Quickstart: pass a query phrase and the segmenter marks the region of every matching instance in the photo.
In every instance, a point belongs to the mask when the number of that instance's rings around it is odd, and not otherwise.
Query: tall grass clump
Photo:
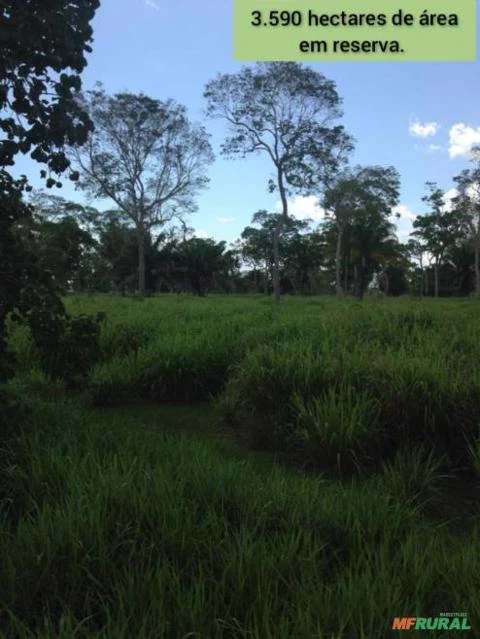
[[[361,460],[373,459],[380,453],[383,436],[383,430],[380,420],[380,407],[378,399],[363,393],[356,393],[350,385],[337,388],[331,387],[321,395],[306,399],[297,394],[293,398],[292,404],[294,412],[295,434],[303,443],[303,453],[307,462],[309,460],[342,470],[352,470],[361,466]]]
[[[473,473],[477,478],[480,478],[480,425],[479,427],[478,434],[470,438],[466,438],[466,447],[468,454],[470,458],[470,464],[467,466]]]
[[[400,448],[392,461],[383,463],[379,477],[379,485],[394,499],[406,503],[410,503],[414,506],[423,507],[427,504],[441,492],[441,481],[449,477],[442,472],[445,467],[445,460],[435,454],[433,450],[423,445],[417,448]]]
[[[3,537],[0,549],[0,624],[6,636],[46,638],[51,637],[204,637],[220,639],[226,636],[285,639],[294,637],[388,637],[392,616],[450,608],[467,610],[472,627],[480,622],[477,590],[479,570],[478,529],[467,532],[461,544],[425,519],[411,504],[392,500],[371,485],[366,491],[359,483],[334,484],[311,477],[299,477],[275,467],[260,476],[250,461],[227,460],[212,443],[147,431],[131,431],[120,419],[109,427],[96,412],[83,409],[73,401],[39,402],[31,423],[19,439],[9,470],[10,494],[16,508],[1,509]]]
[[[167,336],[158,336],[147,344],[126,355],[119,355],[97,367],[92,374],[91,389],[95,404],[106,404],[139,399],[163,402],[190,402],[208,399],[210,394],[218,393],[223,387],[231,364],[235,359],[238,348],[235,336],[235,326],[216,334],[212,327],[207,327],[202,331],[179,330]]]
[[[453,466],[462,464],[466,459],[464,436],[468,435],[477,428],[480,405],[480,379],[478,371],[472,369],[468,372],[456,363],[445,353],[438,352],[429,356],[419,353],[411,356],[404,352],[397,353],[387,352],[374,362],[368,376],[367,385],[372,391],[377,393],[382,403],[382,412],[381,419],[391,433],[394,442],[417,444],[425,443],[435,448],[441,454],[447,455]]]
[[[368,306],[347,306],[342,316],[335,309],[314,324],[309,316],[297,324],[297,332],[279,337],[280,324],[272,328],[269,342],[251,349],[242,361],[233,367],[224,392],[218,404],[225,419],[247,436],[255,445],[274,446],[283,439],[291,442],[301,433],[302,446],[307,454],[305,443],[310,440],[310,454],[314,449],[319,460],[331,457],[332,436],[336,441],[337,455],[350,449],[354,438],[358,443],[358,450],[348,456],[368,464],[371,457],[391,459],[398,448],[406,444],[432,446],[439,455],[447,455],[452,468],[467,463],[470,456],[462,437],[476,431],[480,409],[480,375],[472,353],[480,353],[478,344],[479,332],[470,321],[460,331],[455,317],[427,310],[415,312]],[[363,416],[356,402],[375,405],[375,418]],[[292,317],[286,315],[285,324],[293,328]],[[327,420],[324,414],[337,414]]]
[[[396,450],[405,444],[432,446],[439,455],[446,455],[451,467],[472,466],[472,455],[466,444],[477,432],[480,409],[480,370],[476,364],[480,355],[480,331],[476,319],[479,309],[477,301],[441,300],[367,299],[361,304],[352,300],[284,298],[278,308],[262,296],[213,296],[202,300],[187,296],[158,295],[140,303],[111,295],[69,296],[65,302],[70,313],[104,311],[108,316],[101,328],[99,361],[85,383],[96,405],[148,400],[186,403],[221,395],[218,403],[225,419],[257,446],[272,447],[280,444],[306,452],[305,419],[310,425],[312,449],[325,454],[332,442],[320,442],[319,415],[324,411],[343,411],[339,424],[350,423],[350,434],[345,440],[345,449],[356,438],[365,464],[373,454],[382,459],[392,459]],[[20,355],[19,372],[35,367],[36,355],[27,334],[16,333],[11,340]],[[379,417],[366,427],[352,406],[353,396],[378,402]],[[340,395],[344,396],[333,410],[332,398]],[[374,446],[370,443],[376,439],[376,423],[382,432]],[[354,436],[352,423],[358,423],[358,437]],[[297,428],[300,413],[304,424]],[[381,452],[371,453],[377,444]],[[312,410],[316,417],[305,417]],[[317,435],[312,437],[314,421]]]

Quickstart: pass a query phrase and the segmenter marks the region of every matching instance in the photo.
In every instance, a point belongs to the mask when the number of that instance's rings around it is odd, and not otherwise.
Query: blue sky
[[[401,241],[406,239],[412,216],[426,211],[421,199],[425,192],[424,181],[435,181],[447,192],[454,186],[451,178],[469,165],[467,155],[472,144],[480,142],[480,70],[478,62],[448,63],[370,63],[320,62],[309,65],[336,82],[338,92],[343,98],[344,117],[341,122],[357,141],[352,163],[394,165],[401,175],[401,219],[397,224]],[[172,98],[187,106],[191,120],[203,121],[204,100],[202,96],[205,84],[218,73],[237,72],[244,64],[233,61],[233,1],[229,0],[103,0],[93,24],[95,41],[88,65],[82,77],[84,89],[91,89],[96,81],[102,81],[108,93],[122,91],[141,92],[161,100]],[[224,160],[218,152],[226,130],[222,122],[208,120],[205,124],[211,134],[216,160],[209,173],[211,184],[198,198],[199,211],[189,218],[189,224],[196,229],[198,235],[233,241],[250,221],[253,213],[260,209],[276,210],[279,198],[266,192],[272,167],[266,158],[252,156],[244,160]],[[322,214],[313,198],[295,198],[291,205],[291,212],[298,217],[316,215],[319,220]],[[19,159],[15,173],[28,173],[34,186],[41,186],[37,177],[41,166],[27,159]],[[85,203],[85,196],[64,182],[64,188],[53,193]],[[100,209],[106,208],[107,202],[97,204]]]

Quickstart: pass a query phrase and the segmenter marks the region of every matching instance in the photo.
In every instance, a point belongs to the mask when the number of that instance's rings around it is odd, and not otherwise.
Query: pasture
[[[472,634],[480,625],[480,537],[478,493],[480,474],[480,303],[473,299],[380,299],[283,298],[278,308],[266,297],[161,295],[142,300],[97,294],[66,297],[71,314],[105,312],[99,357],[83,386],[72,391],[40,372],[38,355],[27,329],[12,325],[9,340],[17,355],[17,374],[10,384],[23,399],[25,415],[20,433],[4,445],[1,475],[0,636],[25,638],[254,639],[379,639],[397,635],[391,630],[393,617],[438,617],[440,612],[467,612]],[[429,631],[431,637],[452,637],[452,631]]]

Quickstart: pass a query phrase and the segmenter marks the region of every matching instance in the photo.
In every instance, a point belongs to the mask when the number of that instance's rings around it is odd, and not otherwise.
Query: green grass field
[[[11,383],[25,401],[24,424],[17,437],[4,443],[1,455],[0,636],[25,638],[280,639],[381,639],[399,634],[391,630],[393,617],[438,617],[440,612],[467,612],[472,638],[480,627],[480,538],[478,489],[480,478],[480,302],[473,300],[366,299],[363,303],[325,298],[285,298],[278,309],[265,297],[217,297],[159,296],[143,300],[98,295],[67,298],[71,313],[107,312],[102,328],[100,360],[82,391],[67,394],[60,381],[49,380],[39,371],[39,357],[26,330],[12,326],[10,341],[18,356],[18,373]],[[409,632],[411,637],[456,637],[453,631]]]

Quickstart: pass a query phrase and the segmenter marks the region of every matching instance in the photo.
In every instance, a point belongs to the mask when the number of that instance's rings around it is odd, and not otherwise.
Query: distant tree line
[[[369,289],[388,295],[468,295],[476,291],[475,226],[461,193],[448,207],[444,204],[443,193],[431,183],[425,198],[432,208],[431,213],[416,218],[410,240],[403,244],[397,238],[391,210],[398,189],[398,177],[394,169],[377,167],[359,168],[339,179],[324,200],[328,212],[323,221],[315,225],[312,220],[300,220],[290,216],[283,222],[279,238],[279,280],[282,294],[305,295],[323,294],[352,295],[361,299]],[[52,279],[61,290],[80,292],[114,292],[124,295],[138,292],[138,235],[133,221],[119,209],[101,211],[38,190],[29,198],[33,214],[17,228],[25,244],[37,257],[40,269],[51,274]],[[164,226],[156,236],[149,228],[144,235],[144,269],[145,295],[163,292],[186,292],[201,296],[211,293],[256,293],[273,294],[275,270],[274,239],[280,213],[258,210],[236,240],[228,246],[226,242],[196,237],[185,222]]]

